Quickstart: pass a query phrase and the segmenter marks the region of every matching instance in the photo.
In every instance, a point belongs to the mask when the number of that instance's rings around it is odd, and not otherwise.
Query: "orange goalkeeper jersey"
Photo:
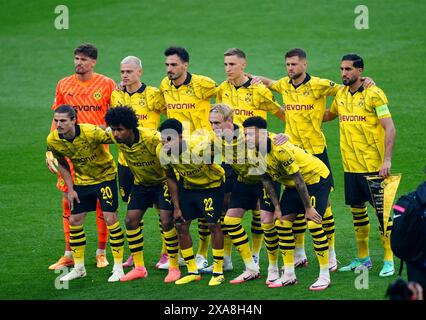
[[[55,100],[52,109],[55,110],[59,105],[66,104],[71,105],[77,112],[77,123],[85,123],[105,126],[105,120],[104,118],[109,106],[111,95],[116,86],[113,80],[101,74],[94,73],[92,77],[89,81],[83,82],[79,80],[76,74],[65,78],[59,81],[56,90]],[[52,122],[52,130],[56,129]]]
[[[112,93],[116,87],[114,80],[101,74],[93,73],[92,79],[84,82],[79,80],[76,74],[67,77],[60,80],[57,85],[55,99],[52,109],[54,110],[60,105],[67,104],[73,107],[77,112],[77,124],[84,123],[106,126],[104,118],[110,104],[110,98]],[[57,185],[58,189],[64,192],[68,191],[62,176],[58,173],[58,180]],[[68,161],[73,179],[74,179],[74,169],[71,161]],[[51,131],[56,129],[54,122],[52,120]]]

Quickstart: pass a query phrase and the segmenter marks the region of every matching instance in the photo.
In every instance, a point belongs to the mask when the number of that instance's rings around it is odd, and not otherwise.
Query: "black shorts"
[[[328,156],[327,152],[327,148],[325,148],[323,152],[324,153],[318,154],[313,154],[314,156],[318,158],[326,165],[330,172],[331,186],[332,184],[333,190],[334,188],[334,181],[332,173],[332,171]]]
[[[249,184],[236,181],[232,188],[230,201],[229,205],[229,209],[234,208],[241,208],[245,210],[256,210],[259,198],[263,193],[263,187],[262,183]]]
[[[225,171],[225,178],[226,176],[225,184],[225,193],[228,193],[232,191],[233,186],[237,181],[237,175],[233,169],[230,165],[226,163],[222,163],[222,167]]]
[[[307,185],[308,194],[310,195],[311,204],[321,216],[323,216],[327,207],[328,198],[331,190],[331,180],[329,175],[326,179],[321,178],[319,182],[311,185]],[[305,213],[305,208],[302,201],[296,188],[285,188],[282,196],[280,202],[281,210],[283,215],[296,214]]]
[[[184,219],[188,221],[200,218],[205,218],[208,223],[215,223],[219,222],[221,217],[224,199],[224,185],[219,186],[221,187],[205,189],[191,189],[179,188],[180,206]]]
[[[367,179],[364,177],[369,176],[378,175],[378,172],[370,173],[350,173],[344,172],[344,181],[345,197],[345,201],[346,205],[351,205],[349,206],[355,205],[362,204],[368,201],[372,206],[374,206],[368,185]]]
[[[167,183],[164,183],[159,185],[151,186],[133,185],[129,199],[127,210],[140,210],[144,212],[149,208],[152,208],[154,204],[161,210],[165,210],[172,211],[173,209],[172,201],[169,193]]]
[[[262,189],[259,195],[258,194],[260,205],[260,210],[272,212],[274,212],[275,208],[273,204],[271,199],[265,189],[262,186]],[[279,182],[275,181],[273,183],[275,192],[277,196],[278,200],[280,198],[281,190],[281,185]]]
[[[131,192],[134,181],[134,177],[129,167],[118,164],[118,177],[119,189],[122,200],[127,203]]]
[[[104,212],[116,212],[118,207],[118,203],[117,182],[115,178],[114,180],[108,181],[93,185],[83,186],[75,185],[73,189],[77,192],[80,202],[81,203],[74,202],[74,207],[71,214],[77,214],[85,212],[96,211],[97,200],[99,199],[101,208]]]

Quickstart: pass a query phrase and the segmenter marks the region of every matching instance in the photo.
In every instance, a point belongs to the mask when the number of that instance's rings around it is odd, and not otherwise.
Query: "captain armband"
[[[375,110],[378,117],[379,118],[381,118],[390,117],[391,115],[387,105],[381,105],[383,106],[376,107]]]

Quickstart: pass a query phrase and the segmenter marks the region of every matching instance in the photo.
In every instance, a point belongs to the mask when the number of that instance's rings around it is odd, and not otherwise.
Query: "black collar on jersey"
[[[246,82],[239,86],[235,86],[234,84],[234,86],[237,90],[242,87],[248,88],[250,86],[252,78],[249,78]]]
[[[364,87],[361,83],[361,85],[355,92],[351,92],[350,87],[348,87],[348,91],[350,92],[352,96],[356,94],[354,93],[360,92],[360,93],[364,91]]]
[[[180,86],[184,85],[188,85],[191,82],[192,76],[188,71],[187,74],[185,81],[180,85],[176,86],[175,86],[172,81],[171,79],[170,81],[170,85],[173,85],[177,90]]]
[[[303,84],[306,84],[311,78],[311,76],[307,73],[306,72],[306,76],[305,78],[300,84],[296,85],[293,84],[292,79],[289,80],[289,83],[291,83],[295,89],[296,89]]]
[[[146,84],[142,83],[140,88],[136,91],[132,93],[129,93],[126,89],[126,88],[125,86],[123,90],[126,94],[127,93],[131,96],[136,93],[143,93],[146,88]]]
[[[59,138],[62,139],[64,139],[72,143],[76,137],[80,135],[81,131],[80,126],[76,124],[75,127],[75,134],[74,138],[70,139],[66,139],[63,135],[64,134],[59,134]]]
[[[134,136],[134,140],[132,144],[130,146],[126,144],[129,148],[130,147],[139,142],[140,137],[139,130],[136,128],[137,129],[133,130]]]

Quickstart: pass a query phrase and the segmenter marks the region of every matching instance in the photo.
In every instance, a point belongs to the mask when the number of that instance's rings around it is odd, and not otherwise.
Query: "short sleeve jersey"
[[[186,79],[183,84],[177,87],[166,77],[161,81],[160,90],[164,97],[168,118],[174,118],[178,120],[182,123],[185,132],[190,131],[190,133],[200,129],[211,131],[211,128],[209,120],[210,104],[210,99],[216,95],[217,89],[216,83],[211,79],[204,76],[188,73]]]
[[[119,150],[135,178],[134,183],[136,185],[141,185],[148,186],[160,184],[166,180],[165,173],[156,154],[156,149],[160,142],[160,135],[158,131],[148,128],[139,127],[135,133],[135,142],[130,146],[122,143],[118,143],[114,138],[112,132],[108,133],[112,141],[117,145]]]
[[[164,150],[163,145],[158,145],[157,150],[157,156],[166,171],[174,170],[178,173],[180,178],[183,179],[183,184],[186,189],[206,189],[218,187],[225,181],[225,172],[221,165],[214,162],[213,160],[214,152],[212,144],[212,141],[203,137],[194,137],[192,136],[190,140],[183,139],[184,150],[178,155],[173,153],[169,155]]]
[[[165,106],[163,96],[157,88],[145,85],[143,82],[142,85],[135,93],[129,93],[125,90],[113,90],[111,97],[111,107],[124,106],[131,106],[135,112],[138,119],[138,126],[153,129],[157,129],[160,123],[160,114],[164,109]],[[120,152],[117,159],[121,165],[128,166]]]
[[[340,146],[344,171],[350,173],[362,173],[379,171],[384,159],[385,137],[385,132],[379,120],[379,119],[392,117],[387,106],[388,102],[387,98],[383,91],[376,86],[366,89],[362,85],[353,95],[350,91],[348,85],[339,90],[334,100],[330,109],[331,112],[338,115],[340,130]]]
[[[234,115],[234,124],[241,125],[248,118],[255,116],[260,116],[266,120],[268,111],[274,114],[279,111],[281,107],[275,100],[272,93],[268,88],[261,84],[251,84],[251,78],[245,83],[238,88],[227,81],[225,81],[219,85],[216,100],[217,103],[224,103],[228,105],[233,109]]]
[[[296,87],[292,83],[290,77],[285,77],[272,84],[271,89],[282,94],[285,111],[285,133],[289,136],[290,142],[308,151],[313,154],[321,154],[326,146],[326,140],[321,128],[326,105],[326,96],[335,96],[339,87],[340,86],[329,80],[311,76],[307,74],[303,82]]]
[[[295,187],[294,181],[291,175],[292,175],[299,171],[303,177],[306,185],[311,185],[319,182],[321,178],[326,178],[329,176],[330,172],[326,165],[321,160],[304,150],[296,146],[289,142],[285,143],[285,144],[278,146],[271,143],[271,150],[267,153],[266,157],[261,157],[262,161],[266,161],[266,166],[268,174],[270,174],[272,178],[287,187]]]
[[[57,130],[52,131],[47,138],[48,149],[57,157],[66,157],[70,159],[74,166],[75,174],[74,181],[75,185],[94,185],[106,181],[114,180],[117,171],[115,163],[112,156],[103,144],[112,143],[111,139],[102,129],[97,126],[89,124],[76,125],[76,137],[71,141],[65,139],[62,134],[59,134]]]

